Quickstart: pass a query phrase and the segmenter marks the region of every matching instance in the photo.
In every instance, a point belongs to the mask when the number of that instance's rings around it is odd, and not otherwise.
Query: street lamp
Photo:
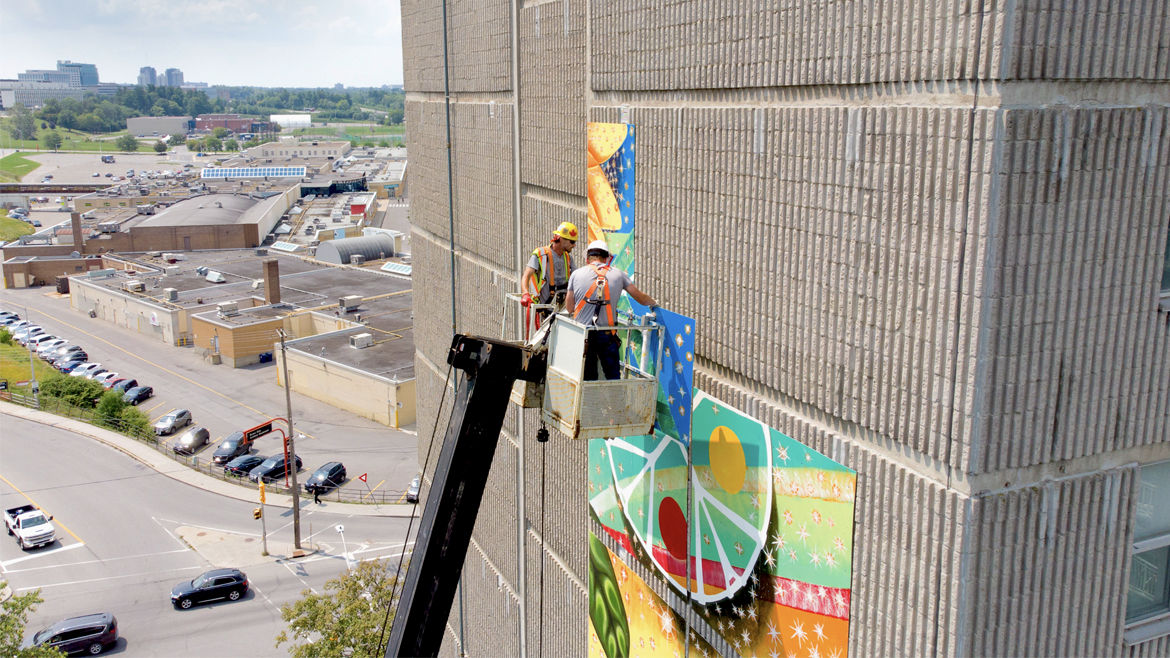
[[[343,555],[346,561],[347,569],[351,569],[351,560],[347,548],[344,535],[344,525],[338,524],[335,528],[336,530],[341,536],[343,543]]]

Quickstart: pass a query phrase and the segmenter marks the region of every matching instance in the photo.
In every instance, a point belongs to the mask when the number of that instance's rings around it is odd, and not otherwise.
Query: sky
[[[331,87],[337,83],[358,87],[403,83],[399,0],[199,0],[0,0],[0,78],[13,79],[27,69],[55,69],[57,59],[96,64],[102,82],[135,83],[141,66],[153,66],[160,74],[169,67],[182,70],[186,82],[205,82],[212,85],[278,87]]]

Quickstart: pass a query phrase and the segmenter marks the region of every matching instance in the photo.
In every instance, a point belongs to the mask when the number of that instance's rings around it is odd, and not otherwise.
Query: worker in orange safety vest
[[[630,277],[623,271],[609,264],[610,256],[608,246],[604,240],[596,240],[589,244],[587,252],[588,265],[575,271],[570,277],[565,304],[576,321],[587,326],[616,327],[616,306],[623,292],[629,293],[640,304],[650,307],[658,306],[654,299],[637,288]],[[597,364],[599,360],[606,379],[620,379],[620,340],[615,331],[591,331],[586,342],[585,381],[598,379]]]
[[[575,225],[569,222],[562,222],[554,232],[549,244],[533,251],[522,277],[522,291],[521,304],[526,307],[531,306],[534,294],[541,304],[555,304],[559,307],[563,303],[569,278],[574,269],[574,264],[570,255],[578,239],[578,231]]]

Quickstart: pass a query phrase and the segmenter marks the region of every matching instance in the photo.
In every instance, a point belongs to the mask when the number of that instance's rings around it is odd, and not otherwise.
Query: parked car
[[[190,412],[185,409],[177,409],[166,414],[153,424],[156,435],[168,435],[187,425],[191,424],[193,420]]]
[[[84,359],[77,359],[70,357],[66,357],[55,363],[54,366],[57,370],[63,373],[68,374],[77,367],[85,364]]]
[[[30,224],[34,227],[38,228],[42,227],[42,223],[37,219],[33,218],[32,220],[31,218]]]
[[[35,325],[29,325],[16,330],[13,334],[13,338],[23,346],[30,339],[45,333],[44,329],[42,327]]]
[[[14,318],[19,320],[19,315],[13,312],[5,311],[0,311],[0,321]]]
[[[45,358],[58,348],[67,345],[68,343],[67,339],[58,338],[54,338],[49,340],[38,343],[36,347],[36,351],[39,357]]]
[[[103,384],[104,385],[108,381],[119,378],[119,373],[107,371],[90,377],[93,380]]]
[[[95,172],[90,176],[93,177],[100,177],[100,173],[96,172]]]
[[[225,473],[239,477],[247,476],[251,471],[267,459],[267,457],[256,455],[243,455],[232,460],[225,465]]]
[[[248,592],[249,583],[245,574],[237,569],[216,569],[207,572],[190,581],[186,581],[177,585],[172,589],[171,598],[173,605],[183,609],[190,609],[194,604],[215,600],[225,599],[235,601]]]
[[[81,346],[74,344],[67,343],[57,347],[48,355],[50,360],[54,360],[71,352],[80,352],[85,350]]]
[[[87,379],[94,379],[94,377],[98,376],[107,372],[109,372],[104,368],[100,368],[100,367],[83,375]]]
[[[218,447],[212,457],[212,462],[216,464],[225,464],[239,456],[249,454],[254,442],[245,439],[243,432],[237,431],[228,436]]]
[[[210,434],[208,430],[202,427],[192,427],[179,436],[172,445],[172,450],[176,453],[194,454],[194,452],[208,443],[210,439]]]
[[[92,372],[101,369],[101,363],[87,362],[78,366],[68,373],[73,377],[84,377]]]
[[[55,366],[70,361],[85,362],[89,359],[87,353],[82,350],[72,350],[54,357],[50,362]]]
[[[126,378],[122,378],[114,378],[108,379],[103,383],[103,387],[107,390],[111,389],[118,383],[126,380]]]
[[[316,491],[324,492],[340,486],[346,479],[346,468],[339,462],[330,462],[323,465],[311,474],[304,484],[305,492],[312,493]]]
[[[136,386],[126,390],[123,396],[123,401],[132,405],[137,405],[153,396],[153,389],[149,386]]]
[[[109,178],[113,176],[112,172],[107,172],[106,174],[105,172],[105,177]]]
[[[122,380],[114,384],[110,389],[111,390],[124,393],[130,389],[138,386],[137,380],[131,378]]]
[[[53,647],[65,653],[85,653],[96,655],[116,644],[118,637],[117,619],[110,613],[99,613],[69,618],[55,623],[34,635],[31,644],[37,647]]]
[[[249,479],[254,482],[258,482],[262,479],[267,482],[286,476],[286,464],[284,454],[279,454],[268,458],[252,470],[249,474]],[[297,455],[295,465],[298,472],[302,466],[302,459]]]
[[[31,324],[28,320],[20,320],[18,317],[13,320],[5,322],[4,325],[13,335],[17,331]]]
[[[418,503],[421,484],[420,476],[416,475],[409,485],[406,495],[406,500],[411,503]]]

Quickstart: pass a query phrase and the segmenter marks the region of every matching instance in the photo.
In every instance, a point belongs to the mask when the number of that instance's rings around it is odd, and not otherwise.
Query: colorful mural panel
[[[627,124],[589,123],[587,129],[587,146],[588,242],[605,239],[614,257],[613,264],[632,276],[635,272],[634,261],[635,199],[635,127]]]
[[[743,656],[840,656],[846,654],[852,566],[852,531],[856,473],[814,450],[700,392],[694,392],[690,472],[686,471],[688,445],[658,430],[653,436],[590,441],[589,451],[589,494],[591,514],[611,537],[683,596],[688,589],[694,606],[709,626]],[[688,474],[692,488],[690,514],[686,514]]]
[[[705,641],[692,632],[688,640],[685,631],[684,619],[669,606],[632,570],[591,532],[589,573],[590,581],[590,627],[588,655],[592,658],[618,658],[622,656],[637,656],[641,658],[678,658],[688,653],[695,658],[717,656],[717,652]]]

